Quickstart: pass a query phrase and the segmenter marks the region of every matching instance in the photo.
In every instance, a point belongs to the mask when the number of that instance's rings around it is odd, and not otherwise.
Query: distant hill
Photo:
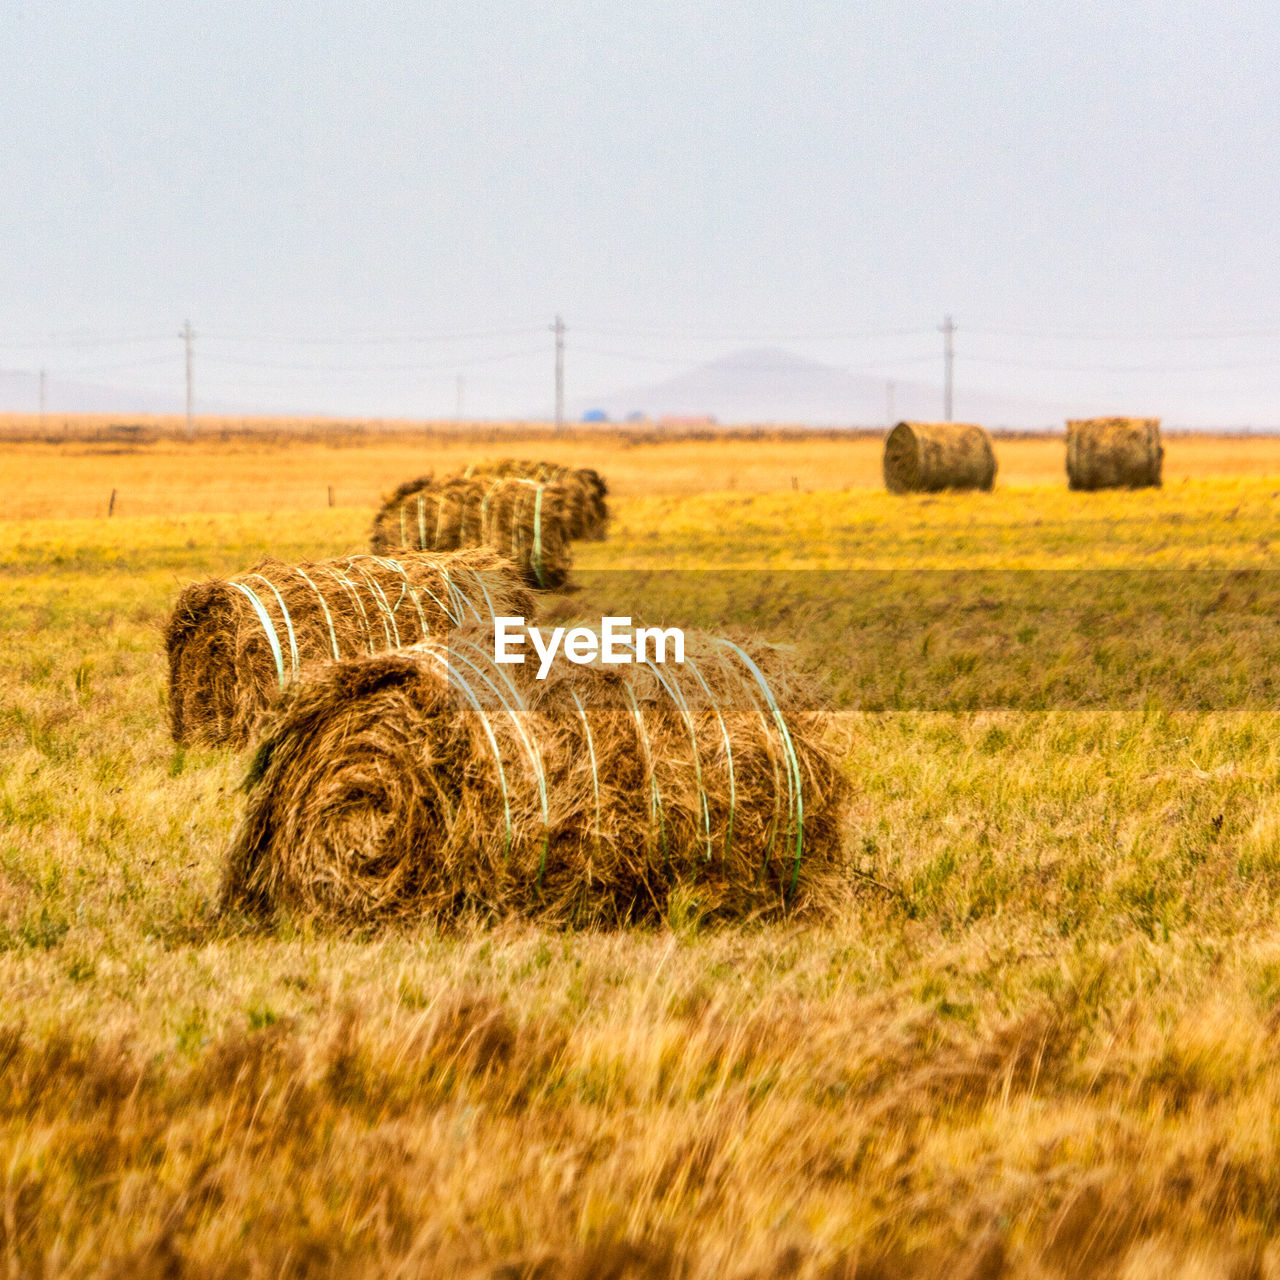
[[[713,416],[721,423],[789,423],[793,424],[883,426],[888,416],[886,380],[811,361],[779,348],[740,350],[660,381],[574,402],[569,405],[575,417],[592,408],[604,409],[614,421],[636,411],[655,419],[664,415]],[[964,388],[956,390],[954,417],[996,427],[1059,427],[1073,406],[1025,400]],[[941,369],[937,383],[894,379],[894,418],[935,419],[942,417]]]

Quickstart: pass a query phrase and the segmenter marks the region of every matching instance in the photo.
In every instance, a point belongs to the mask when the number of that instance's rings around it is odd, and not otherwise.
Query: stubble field
[[[1060,440],[1002,441],[996,493],[896,499],[878,490],[879,441],[808,436],[662,442],[615,437],[523,438],[513,429],[467,440],[449,432],[0,443],[0,1252],[8,1275],[653,1277],[1240,1276],[1280,1274],[1273,1237],[1280,1212],[1280,719],[1273,708],[1280,441],[1170,438],[1163,491],[1091,495],[1066,492]],[[216,891],[246,758],[175,748],[166,731],[161,629],[176,592],[189,578],[244,569],[265,553],[296,559],[360,550],[377,495],[406,477],[508,452],[598,466],[616,494],[611,539],[576,551],[590,605],[638,571],[657,606],[695,610],[694,583],[716,582],[721,613],[798,639],[841,705],[829,725],[852,783],[849,901],[835,920],[709,927],[690,911],[655,928],[572,934],[517,923],[355,935],[287,918],[264,930],[217,915]],[[1089,639],[1099,611],[1127,623],[1123,636]]]

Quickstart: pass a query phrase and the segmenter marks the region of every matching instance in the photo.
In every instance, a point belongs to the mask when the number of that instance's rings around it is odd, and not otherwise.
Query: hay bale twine
[[[755,641],[732,642],[688,632],[685,664],[611,666],[558,664],[544,683],[532,678],[537,667],[495,664],[491,633],[328,666],[289,692],[268,725],[246,783],[247,807],[230,848],[223,888],[223,906],[261,916],[283,907],[336,922],[525,915],[560,923],[613,925],[662,917],[678,889],[698,898],[699,909],[715,919],[828,905],[847,887],[840,851],[847,781],[822,739],[822,718],[812,714],[812,690],[778,650]]]
[[[554,590],[567,582],[572,564],[568,528],[569,497],[562,486],[516,477],[450,478],[437,482],[429,475],[400,486],[387,497],[375,516],[371,532],[371,550],[375,553],[428,550],[440,551],[488,546],[515,563],[529,586]]]
[[[882,463],[885,486],[891,493],[936,492],[950,489],[991,491],[998,467],[990,434],[979,425],[944,422],[904,422],[897,423],[886,439]]]
[[[558,485],[566,491],[565,514],[568,537],[575,540],[601,541],[605,539],[609,517],[607,501],[608,486],[603,477],[592,468],[576,468],[543,460],[507,459],[486,460],[471,464],[463,471],[462,477],[517,477]]]
[[[395,559],[363,555],[294,565],[267,558],[247,574],[191,584],[181,592],[166,628],[165,641],[169,671],[169,714],[172,737],[180,745],[244,746],[270,704],[284,686],[314,665],[402,647],[462,626],[490,622],[495,615],[532,615],[534,600],[514,566],[490,550],[483,548],[447,554],[414,554]]]
[[[1160,487],[1162,483],[1163,450],[1159,418],[1133,418],[1114,417],[1067,421],[1066,466],[1069,489],[1088,491],[1110,488],[1131,488]]]

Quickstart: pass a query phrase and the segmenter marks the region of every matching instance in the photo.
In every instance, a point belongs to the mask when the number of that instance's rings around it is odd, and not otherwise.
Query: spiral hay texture
[[[677,890],[711,918],[829,905],[841,885],[841,813],[848,785],[822,739],[809,687],[770,646],[687,634],[685,664],[557,666],[543,683],[533,678],[537,667],[495,664],[491,632],[380,656],[331,665],[295,687],[268,725],[249,778],[247,809],[231,846],[223,889],[224,906],[261,915],[283,907],[336,922],[522,915],[568,924],[619,924],[663,916]]]
[[[1160,487],[1162,483],[1163,448],[1160,431],[1160,420],[1156,418],[1101,418],[1067,421],[1066,466],[1069,489],[1087,491],[1110,488],[1131,488]]]
[[[496,615],[532,615],[534,600],[512,565],[487,548],[458,553],[406,556],[400,559],[361,556],[292,565],[268,558],[248,573],[229,579],[214,579],[190,585],[180,595],[167,626],[165,640],[169,666],[169,710],[172,736],[178,744],[244,747],[267,708],[285,685],[313,665],[389,650],[447,632],[451,628],[489,622]]]
[[[402,485],[389,496],[376,514],[371,534],[371,550],[375,553],[426,550],[443,551],[471,547],[490,547],[515,563],[529,586],[552,590],[566,583],[571,569],[567,493],[562,487],[521,478],[450,478],[437,483],[430,475]]]
[[[542,460],[516,459],[485,460],[468,466],[463,473],[463,477],[517,477],[557,485],[565,491],[564,504],[567,536],[573,540],[601,541],[605,539],[609,515],[607,503],[608,484],[598,472],[590,468],[575,468]]]
[[[985,429],[974,424],[911,422],[899,422],[886,438],[882,464],[885,486],[892,493],[935,492],[951,489],[989,491],[994,487],[997,465],[991,437]]]

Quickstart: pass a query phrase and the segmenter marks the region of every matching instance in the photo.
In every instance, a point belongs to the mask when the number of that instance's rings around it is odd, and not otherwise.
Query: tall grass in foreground
[[[1157,701],[1120,710],[846,710],[828,723],[855,792],[847,839],[854,872],[848,901],[830,924],[710,927],[687,899],[647,930],[563,932],[513,924],[339,934],[286,914],[266,929],[213,910],[245,757],[176,748],[166,735],[161,625],[184,578],[239,570],[262,553],[339,555],[367,517],[339,510],[287,521],[252,516],[4,525],[0,530],[0,1263],[8,1275],[715,1277],[1267,1276],[1277,1274],[1280,1076],[1280,723],[1270,707],[1175,711]],[[1220,481],[1085,504],[1064,490],[888,504],[878,494],[624,500],[613,542],[588,549],[595,568],[723,562],[904,567],[1143,565],[1270,565],[1272,520],[1266,484]]]

